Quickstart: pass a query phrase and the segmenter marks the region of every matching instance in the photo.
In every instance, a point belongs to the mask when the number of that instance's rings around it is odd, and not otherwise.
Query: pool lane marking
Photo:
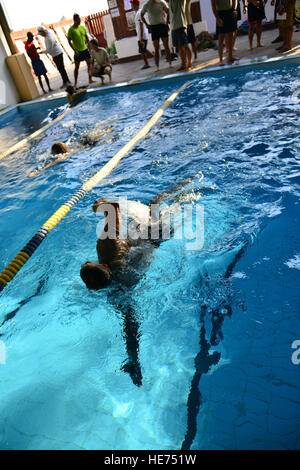
[[[140,140],[144,138],[153,126],[157,123],[164,111],[192,81],[188,81],[181,86],[176,92],[172,93],[169,97],[144,126],[127,144],[112,157],[110,161],[101,168],[95,175],[82,185],[80,189],[64,204],[46,221],[27,244],[7,266],[0,275],[0,293],[7,284],[11,281],[32,255],[48,234],[72,208],[82,198],[95,186],[103,179],[109,175],[124,156],[130,152]]]
[[[73,110],[69,109],[63,113],[55,119],[41,128],[36,131],[27,137],[23,139],[14,145],[4,152],[0,154],[0,160],[1,160],[17,150],[21,148],[29,142],[34,139],[54,125],[59,122],[65,117]]]

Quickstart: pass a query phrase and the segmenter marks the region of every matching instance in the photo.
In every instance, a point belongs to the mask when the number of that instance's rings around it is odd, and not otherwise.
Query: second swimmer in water
[[[101,130],[94,129],[91,133],[82,135],[79,142],[76,147],[71,150],[68,147],[66,143],[61,142],[57,142],[52,145],[51,152],[52,156],[62,155],[53,161],[42,167],[30,173],[27,177],[34,177],[39,175],[43,171],[65,160],[78,151],[84,147],[96,145],[99,141],[103,139],[109,134],[113,131],[113,128],[108,128],[104,129],[99,129]]]

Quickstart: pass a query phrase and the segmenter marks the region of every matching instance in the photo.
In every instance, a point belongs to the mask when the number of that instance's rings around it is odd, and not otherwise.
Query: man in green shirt
[[[74,71],[75,84],[74,85],[75,89],[77,88],[78,74],[79,72],[80,62],[84,61],[87,63],[89,79],[89,83],[93,83],[92,76],[92,60],[89,52],[90,44],[85,26],[81,25],[81,20],[79,14],[74,14],[73,18],[74,24],[69,28],[68,35],[68,39],[70,46],[74,51],[75,68]]]
[[[169,8],[167,4],[164,0],[148,0],[145,4],[142,9],[141,16],[142,20],[145,24],[151,34],[153,44],[155,51],[155,58],[156,70],[159,71],[159,43],[160,39],[162,40],[167,59],[171,68],[171,55],[168,41],[169,21]],[[145,16],[146,12],[148,16],[148,22],[146,21]]]
[[[187,30],[186,5],[186,0],[169,0],[170,16],[170,22],[172,33],[172,38],[173,46],[179,49],[179,53],[181,58],[181,66],[178,71],[183,71],[192,68],[192,54],[188,44],[187,34]]]

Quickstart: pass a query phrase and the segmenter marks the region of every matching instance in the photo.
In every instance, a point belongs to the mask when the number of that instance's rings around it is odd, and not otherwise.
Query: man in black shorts
[[[88,37],[86,28],[81,24],[81,20],[79,14],[74,14],[73,18],[74,24],[69,28],[68,35],[68,39],[70,46],[74,51],[75,70],[74,71],[75,85],[74,83],[75,90],[77,87],[78,76],[80,64],[83,60],[87,63],[89,79],[89,83],[93,83],[92,76],[92,60],[89,52],[90,44]]]
[[[187,32],[187,28],[188,24],[186,16],[186,0],[169,0],[170,16],[170,20],[172,35],[172,42],[174,47],[178,48],[181,59],[181,66],[179,69],[179,71],[187,70],[192,68],[192,54],[188,44]]]
[[[143,6],[141,14],[142,21],[144,22],[148,29],[151,33],[153,45],[155,50],[155,58],[156,70],[159,71],[159,43],[160,39],[162,40],[167,59],[171,68],[171,55],[168,41],[169,21],[169,8],[167,4],[164,0],[148,0],[148,2]],[[146,12],[148,16],[148,22],[146,21],[145,16]]]
[[[218,48],[220,63],[220,65],[224,65],[223,58],[223,51],[224,39],[228,53],[228,63],[231,64],[237,59],[233,56],[233,34],[236,29],[237,9],[237,0],[211,0],[212,8],[214,14],[216,18],[216,33],[218,37]]]

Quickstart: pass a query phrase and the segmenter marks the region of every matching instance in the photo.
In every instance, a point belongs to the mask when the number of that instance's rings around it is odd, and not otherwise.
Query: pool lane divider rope
[[[94,187],[103,179],[109,175],[118,164],[123,157],[130,152],[141,139],[143,139],[160,118],[165,110],[191,82],[188,81],[169,97],[155,113],[142,129],[99,170],[95,175],[82,185],[80,189],[64,204],[46,221],[27,244],[7,266],[0,275],[0,293],[4,288],[16,275],[29,259],[49,233],[71,209],[75,205]]]
[[[33,140],[41,134],[59,122],[69,114],[72,110],[73,109],[66,109],[68,110],[64,112],[56,118],[47,124],[30,135],[17,143],[4,152],[0,154],[0,160],[1,160],[9,155],[14,152],[18,150],[32,140]]]

